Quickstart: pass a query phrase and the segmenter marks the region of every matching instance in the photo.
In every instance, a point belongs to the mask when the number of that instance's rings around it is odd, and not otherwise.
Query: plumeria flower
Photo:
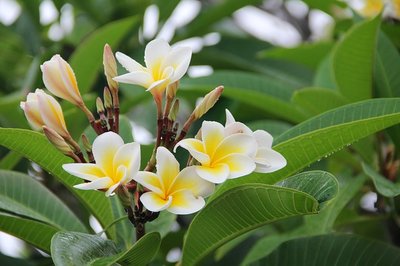
[[[48,90],[52,93],[58,97],[68,101],[78,106],[83,106],[83,101],[79,91],[75,75],[71,67],[60,55],[56,54],[50,60],[45,62],[40,66],[43,74],[42,78],[45,85]]]
[[[147,209],[154,212],[158,212],[165,210],[178,215],[189,214],[199,211],[205,204],[204,198],[211,194],[214,189],[214,184],[203,180],[196,172],[194,167],[188,167],[180,171],[180,167],[178,162],[173,155],[173,154],[163,147],[158,147],[156,155],[157,167],[157,172],[153,173],[144,171],[139,172],[133,179],[151,191],[142,194],[140,200]]]
[[[273,150],[272,147],[273,138],[268,132],[263,130],[259,130],[253,131],[244,124],[240,122],[236,122],[232,114],[226,108],[226,117],[225,134],[230,135],[234,134],[241,133],[247,134],[254,137],[257,142],[257,151],[254,157],[256,163],[256,167],[255,172],[264,173],[270,173],[278,170],[286,166],[287,163],[285,158],[279,153]]]
[[[184,139],[176,144],[175,149],[180,146],[187,150],[201,165],[195,166],[196,173],[205,180],[215,183],[222,183],[228,179],[241,177],[251,173],[256,167],[254,160],[257,150],[257,143],[254,137],[250,135],[241,133],[226,135],[224,126],[217,122],[203,121],[201,129],[201,140],[193,138]]]
[[[45,126],[54,130],[60,135],[65,138],[70,138],[70,135],[67,129],[62,110],[60,104],[51,96],[46,93],[40,89],[36,89],[34,93],[28,93],[26,102],[21,102],[20,106],[23,110],[28,121],[30,125],[33,129],[38,131],[42,130],[42,127]]]
[[[127,184],[138,172],[140,165],[140,145],[134,142],[125,144],[121,137],[117,134],[113,132],[106,132],[97,137],[93,142],[92,151],[96,163],[72,163],[63,165],[63,169],[72,175],[91,182],[79,184],[74,186],[76,188],[85,190],[100,189],[106,190],[106,196],[111,196],[118,186]]]
[[[144,57],[146,66],[141,65],[133,59],[120,52],[116,52],[116,57],[119,62],[129,73],[113,78],[118,82],[139,85],[151,92],[156,99],[161,100],[163,93],[168,85],[180,80],[187,70],[190,62],[192,53],[190,47],[172,47],[165,41],[161,39],[155,39],[147,44]]]

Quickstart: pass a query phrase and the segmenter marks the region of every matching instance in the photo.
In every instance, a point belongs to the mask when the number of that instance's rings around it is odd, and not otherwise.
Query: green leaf
[[[25,157],[35,162],[50,173],[69,189],[98,220],[102,226],[106,226],[115,220],[112,213],[110,200],[102,192],[94,191],[84,191],[73,188],[73,185],[80,183],[81,180],[70,175],[62,169],[62,164],[71,162],[71,159],[67,158],[52,146],[42,134],[28,130],[20,129],[14,129],[0,128],[0,145],[17,152],[21,154]],[[115,229],[112,226],[107,232],[113,237],[115,237]]]
[[[50,253],[50,245],[52,236],[59,230],[52,226],[41,222],[12,215],[6,213],[0,212],[0,230],[7,233],[19,238],[23,240],[48,253]]]
[[[289,177],[277,184],[283,187],[291,188],[297,190],[302,191],[312,196],[317,200],[319,204],[324,203],[330,200],[335,197],[338,192],[338,182],[335,177],[331,174],[327,172],[321,171],[308,171]]]
[[[178,216],[169,212],[165,211],[166,212],[160,212],[159,217],[153,221],[146,223],[146,232],[158,232],[162,238],[163,237],[166,236],[171,230],[172,227],[176,220],[177,217]]]
[[[134,234],[135,230],[133,225],[131,224],[129,220],[126,216],[127,215],[118,197],[114,197],[110,198],[112,206],[113,218],[114,216],[115,220],[122,219],[122,220],[118,221],[115,224],[111,225],[115,227],[116,235],[115,241],[118,249],[125,249],[131,246],[131,245],[134,241],[135,237]],[[122,218],[122,217],[126,217],[127,218],[123,219]]]
[[[276,120],[260,120],[256,121],[253,121],[246,124],[246,125],[254,131],[260,129],[260,130],[264,130],[271,134],[274,138],[278,136],[291,128],[293,126],[290,124],[282,121]]]
[[[266,112],[290,121],[297,122],[304,120],[305,116],[290,103],[291,96],[294,90],[283,86],[282,84],[263,76],[249,73],[234,71],[218,71],[211,75],[206,77],[182,80],[179,93],[186,92],[200,92],[203,94],[207,93],[218,85],[224,85],[225,89],[224,88],[223,96],[257,107]]]
[[[157,253],[159,249],[161,242],[161,238],[159,234],[155,232],[153,232],[145,235],[129,249],[117,255],[110,257],[98,259],[89,265],[98,266],[125,265],[130,266],[128,265],[143,266],[148,265],[149,263]]]
[[[400,183],[395,183],[389,180],[377,172],[367,164],[363,163],[362,166],[364,172],[367,176],[371,178],[378,193],[386,197],[394,197],[400,195]]]
[[[226,192],[211,202],[201,211],[196,216],[190,225],[184,242],[182,264],[185,265],[193,265],[197,263],[208,254],[215,249],[232,239],[251,230],[271,222],[290,217],[301,215],[317,213],[318,202],[313,198],[305,193],[286,188],[272,186],[260,184],[252,184],[234,188]]]
[[[312,69],[316,69],[321,61],[322,61],[333,47],[333,43],[321,42],[319,43],[311,43],[302,44],[294,48],[289,48],[277,47],[266,50],[259,53],[261,58],[268,58],[284,60],[301,64],[306,66]]]
[[[53,237],[51,241],[51,253],[53,261],[56,266],[86,265],[98,258],[103,257],[108,257],[116,254],[117,250],[115,245],[112,241],[104,239],[99,236],[75,232],[58,232]]]
[[[13,151],[10,151],[9,153],[0,160],[0,169],[8,170],[12,170],[20,161],[22,158],[23,157],[19,154]]]
[[[333,69],[336,82],[342,94],[350,100],[355,101],[363,100],[371,98],[372,92],[372,72],[376,46],[377,34],[380,23],[380,15],[372,20],[368,20],[356,25],[350,30],[346,34],[342,40],[336,45],[333,55]]]
[[[313,85],[317,87],[329,88],[330,89],[337,89],[337,84],[336,86],[334,74],[332,68],[333,68],[332,63],[333,59],[332,58],[332,51],[326,58],[322,60],[317,69],[313,80]]]
[[[33,178],[27,175],[17,172],[0,170],[0,209],[13,213],[19,216],[23,216],[38,220],[51,225],[61,230],[73,230],[85,232],[86,228],[65,204],[60,200],[48,189]]]
[[[277,250],[265,259],[259,262],[262,265],[308,265],[384,265],[397,265],[400,259],[400,249],[385,243],[355,235],[334,235],[318,236],[307,238],[293,240],[285,243]]]
[[[115,49],[127,34],[135,28],[138,23],[139,19],[135,16],[112,22],[98,29],[80,44],[69,60],[72,68],[73,68],[76,76],[81,93],[84,94],[90,90],[95,82],[99,72],[102,67],[103,49],[105,44],[107,43]]]

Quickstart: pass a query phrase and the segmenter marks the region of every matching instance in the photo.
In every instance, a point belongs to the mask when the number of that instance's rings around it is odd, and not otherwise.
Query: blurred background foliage
[[[388,1],[385,7],[376,1],[300,0],[203,0],[153,0],[86,0],[0,0],[0,127],[29,128],[19,105],[27,93],[43,86],[39,65],[58,53],[70,63],[75,72],[81,92],[89,106],[94,107],[94,98],[102,92],[105,82],[102,66],[102,51],[105,43],[109,43],[114,51],[121,51],[142,63],[145,44],[156,37],[164,38],[172,44],[191,46],[194,53],[187,77],[182,81],[178,96],[184,100],[179,114],[183,122],[198,98],[218,85],[224,85],[226,89],[222,99],[204,118],[224,122],[224,108],[229,108],[238,120],[244,122],[254,129],[263,128],[276,137],[300,122],[331,109],[353,102],[374,97],[398,97],[400,93],[400,30],[399,21],[400,9],[398,1]],[[349,198],[342,201],[343,205],[334,219],[332,229],[339,232],[351,232],[396,245],[400,245],[400,238],[397,197],[400,192],[398,186],[389,194],[385,188],[385,181],[374,170],[360,164],[361,159],[378,169],[378,160],[389,160],[398,167],[397,155],[400,142],[397,126],[374,137],[369,137],[308,167],[326,170],[336,175],[341,184],[351,184]],[[209,260],[223,266],[248,262],[267,256],[268,252],[258,252],[261,246],[277,253],[291,248],[290,242],[278,250],[276,242],[266,240],[265,236],[280,237],[279,243],[293,238],[292,230],[304,223],[303,219],[290,219],[264,227],[230,242],[218,250]],[[138,87],[121,83],[121,109],[132,123],[135,140],[148,145],[153,138],[155,126],[155,109],[150,94]],[[0,168],[27,172],[39,179],[59,195],[86,222],[88,214],[65,189],[39,168],[15,153],[2,148]],[[176,229],[165,235],[158,260],[163,263],[166,255],[169,262],[173,263],[180,251],[172,249],[181,245],[183,230],[166,217],[165,222]],[[84,116],[76,111],[69,103],[62,103],[70,131],[77,138],[87,125]],[[28,257],[36,264],[52,263],[30,246],[20,247],[13,256]],[[18,263],[5,255],[0,255],[0,264],[7,265],[8,260]],[[367,180],[354,178],[364,172],[373,178]],[[179,225],[187,225],[189,218],[178,218]],[[11,255],[2,243],[3,253]],[[365,20],[380,14],[375,20]],[[397,178],[397,169],[392,178]],[[269,256],[264,262],[272,260]]]

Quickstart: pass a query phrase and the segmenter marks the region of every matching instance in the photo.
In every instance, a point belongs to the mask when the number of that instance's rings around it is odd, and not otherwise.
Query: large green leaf
[[[225,89],[224,88],[223,96],[231,98],[259,108],[269,113],[293,122],[298,122],[304,120],[305,116],[290,103],[291,96],[294,90],[284,86],[280,83],[266,77],[259,75],[235,71],[218,71],[210,76],[198,78],[182,80],[179,92],[200,92],[204,94],[210,91],[215,87],[219,85],[224,85]]]
[[[332,61],[333,61],[332,57],[332,52],[324,58],[320,63],[316,71],[315,75],[313,79],[313,86],[326,88],[333,89],[337,89],[337,86],[335,82],[334,74],[332,68]]]
[[[317,212],[318,204],[314,198],[305,193],[291,189],[260,184],[253,184],[237,187],[226,192],[210,203],[201,211],[196,216],[189,227],[186,238],[184,243],[182,265],[193,265],[197,263],[209,253],[230,240],[246,232],[271,222],[282,219],[299,215],[312,214]]]
[[[291,265],[345,265],[397,265],[400,260],[400,249],[385,243],[355,235],[334,235],[318,236],[307,238],[293,240],[285,243],[277,250],[265,259],[260,261],[260,265],[282,265],[280,266]]]
[[[0,161],[0,169],[8,170],[12,170],[19,162],[22,158],[23,157],[19,154],[13,151],[9,151],[6,156],[3,157]]]
[[[70,175],[62,169],[62,164],[71,162],[71,160],[63,155],[51,145],[43,135],[29,130],[0,128],[0,145],[12,150],[16,151],[31,160],[35,162],[55,177],[69,189],[91,212],[99,221],[102,226],[106,226],[115,220],[112,213],[110,200],[104,196],[104,193],[96,191],[84,191],[72,188],[72,186],[81,182],[81,180]],[[113,237],[115,237],[115,229],[112,226],[107,232]]]
[[[76,75],[81,93],[87,93],[92,87],[102,66],[103,50],[104,45],[107,43],[115,49],[123,39],[129,32],[134,30],[139,20],[136,16],[112,22],[100,28],[93,33],[83,42],[79,45],[77,49],[72,55],[69,61]]]
[[[0,212],[0,230],[7,233],[19,238],[39,248],[48,253],[50,253],[50,245],[52,236],[58,231],[58,229],[50,225],[41,222],[12,215],[6,213]]]
[[[371,20],[368,20],[357,25],[347,32],[343,39],[337,45],[333,54],[333,69],[336,82],[342,94],[352,101],[357,101],[371,98],[372,92],[372,79],[373,65],[375,53],[377,34],[380,23],[380,18],[379,16]]]
[[[4,210],[8,212],[38,220],[49,224],[61,230],[87,231],[85,227],[66,205],[44,186],[30,176],[17,172],[0,170],[0,209]]]
[[[375,187],[379,194],[383,195],[386,197],[394,197],[400,195],[400,183],[395,183],[389,180],[380,174],[368,165],[364,163],[363,163],[362,167],[365,174],[371,178],[375,186]]]

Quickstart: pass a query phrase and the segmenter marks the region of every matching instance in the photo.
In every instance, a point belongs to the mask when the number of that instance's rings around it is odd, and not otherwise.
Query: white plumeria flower
[[[161,39],[155,39],[147,44],[144,57],[146,66],[143,66],[137,62],[135,60],[120,52],[116,52],[116,57],[119,62],[129,73],[115,77],[114,80],[118,82],[139,85],[145,88],[152,93],[155,98],[161,99],[163,93],[168,85],[181,79],[188,69],[191,58],[192,52],[189,47],[172,47],[165,41]]]
[[[175,149],[180,146],[186,149],[201,165],[194,167],[199,176],[208,181],[215,183],[222,183],[228,179],[236,178],[247,175],[254,171],[256,165],[253,158],[256,154],[257,148],[257,143],[253,136],[241,133],[226,135],[224,126],[217,122],[203,121],[201,129],[201,140],[193,138],[184,139],[176,144]]]
[[[256,166],[255,172],[264,173],[270,173],[278,170],[286,166],[287,162],[285,158],[281,154],[277,152],[272,149],[273,138],[267,131],[263,130],[259,130],[253,131],[244,124],[240,122],[236,122],[232,114],[226,108],[226,117],[225,134],[229,135],[233,134],[242,133],[247,134],[254,137],[257,142],[257,151],[254,157],[255,162]]]
[[[141,171],[133,179],[151,191],[143,194],[140,199],[144,206],[149,210],[154,212],[158,212],[165,210],[178,215],[190,214],[199,211],[205,204],[204,198],[211,194],[214,189],[214,184],[203,180],[196,172],[194,167],[190,167],[184,168],[181,172],[179,164],[172,153],[163,147],[159,147],[156,154],[157,168],[156,174],[151,172]]]
[[[93,143],[92,149],[94,158],[97,163],[72,163],[63,165],[63,169],[72,175],[91,182],[79,184],[74,186],[76,188],[85,190],[100,189],[106,190],[106,196],[110,196],[119,185],[124,185],[131,181],[138,171],[140,166],[140,145],[134,142],[125,144],[120,136],[113,132],[106,132],[96,138]]]

